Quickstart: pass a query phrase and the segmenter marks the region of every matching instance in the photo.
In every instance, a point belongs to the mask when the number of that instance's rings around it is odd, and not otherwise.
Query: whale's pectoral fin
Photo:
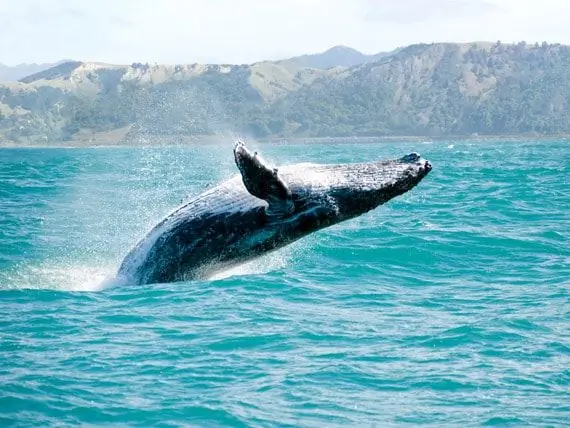
[[[259,155],[248,150],[242,142],[238,141],[234,148],[234,155],[236,164],[241,173],[242,179],[245,186],[249,193],[256,197],[264,200],[268,202],[268,214],[275,215],[288,215],[294,211],[294,205],[291,192],[285,181],[281,178],[276,168],[272,168],[266,165]]]

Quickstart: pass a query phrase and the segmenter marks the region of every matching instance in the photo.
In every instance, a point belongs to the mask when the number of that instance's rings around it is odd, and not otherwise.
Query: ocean
[[[237,173],[232,156],[232,142],[170,147],[20,148],[0,149],[0,426],[66,426],[70,425],[315,427],[354,426],[570,426],[570,143],[562,141],[465,141],[369,143],[258,144],[263,156],[277,164],[304,162],[353,162],[398,157],[415,150],[431,161],[434,169],[414,190],[363,216],[313,234],[288,247],[204,281],[137,286],[115,286],[111,280],[123,256],[161,217],[187,198]]]

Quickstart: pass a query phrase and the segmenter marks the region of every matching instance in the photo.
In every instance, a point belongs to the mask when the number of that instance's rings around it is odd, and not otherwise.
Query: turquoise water
[[[278,163],[308,161],[337,162],[369,160],[402,155],[415,150],[433,162],[433,172],[411,192],[366,215],[315,234],[280,251],[206,281],[138,287],[113,287],[110,280],[122,256],[159,218],[186,197],[236,173],[229,144],[180,148],[0,149],[0,425],[34,426],[79,424],[145,426],[412,426],[430,424],[437,426],[569,426],[570,420],[570,145],[562,142],[462,142],[359,144],[269,145],[261,147],[265,157]]]

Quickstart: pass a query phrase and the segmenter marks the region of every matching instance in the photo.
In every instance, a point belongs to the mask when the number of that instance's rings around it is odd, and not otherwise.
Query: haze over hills
[[[335,67],[349,67],[369,62],[374,62],[390,54],[389,52],[370,55],[364,54],[355,49],[349,47],[338,45],[322,53],[314,54],[307,54],[285,60],[282,62],[294,63],[296,66],[323,69],[327,69]]]
[[[37,73],[52,67],[68,61],[69,60],[63,60],[55,63],[27,64],[21,64],[14,66],[8,66],[0,63],[0,83],[5,82],[16,81],[29,75]]]
[[[378,57],[364,55],[349,48],[336,47],[320,55],[308,55],[280,61],[266,61],[248,65],[157,65],[145,64],[115,65],[79,62],[66,62],[11,83],[0,85],[0,141],[16,144],[50,143],[69,140],[151,142],[164,139],[185,141],[190,137],[236,133],[261,138],[418,135],[427,136],[539,133],[544,134],[570,133],[570,116],[566,114],[570,97],[570,47],[556,44],[528,45],[523,42],[511,45],[497,43],[444,43],[412,45]]]

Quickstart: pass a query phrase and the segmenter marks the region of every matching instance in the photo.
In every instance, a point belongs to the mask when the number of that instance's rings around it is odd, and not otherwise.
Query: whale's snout
[[[420,154],[416,152],[413,152],[407,155],[406,155],[399,159],[399,164],[409,165],[408,167],[417,172],[419,180],[429,173],[432,169],[432,164],[426,159],[422,158]]]
[[[418,163],[418,168],[420,175],[424,176],[428,174],[432,169],[432,165],[428,160],[419,158]]]

